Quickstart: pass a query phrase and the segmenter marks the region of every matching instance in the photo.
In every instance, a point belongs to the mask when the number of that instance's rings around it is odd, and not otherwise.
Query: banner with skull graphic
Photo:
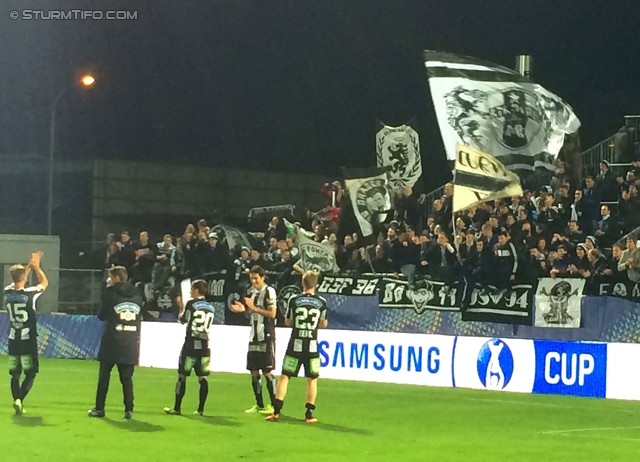
[[[378,167],[389,167],[388,174],[389,181],[391,186],[394,191],[402,191],[408,187],[413,187],[422,173],[419,138],[417,133],[410,125],[404,125],[397,127],[383,125],[376,135],[376,143],[377,163]]]
[[[363,236],[366,237],[373,234],[375,225],[385,222],[388,214],[392,209],[391,190],[388,177],[387,168],[380,168],[376,169],[368,169],[372,176],[350,178],[346,176],[351,172],[345,171],[345,184],[349,194],[354,212]]]
[[[493,155],[511,171],[525,170],[532,171],[539,167],[555,171],[554,161],[564,142],[565,135],[576,132],[580,126],[580,122],[569,105],[556,95],[511,69],[475,58],[425,50],[424,57],[433,101],[448,160],[456,160],[456,144],[466,145]]]
[[[540,278],[536,294],[535,327],[542,327],[567,328],[580,328],[581,320],[581,309],[582,301],[585,285],[585,279],[562,279]]]

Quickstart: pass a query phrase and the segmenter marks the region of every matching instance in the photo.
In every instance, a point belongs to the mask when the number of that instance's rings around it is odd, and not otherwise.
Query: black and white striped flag
[[[576,132],[580,126],[580,122],[569,105],[556,95],[511,69],[474,58],[433,51],[425,51],[424,56],[435,110],[448,159],[456,160],[456,148],[459,143],[493,155],[510,171],[532,171],[539,167],[554,170],[554,161],[563,144],[565,135]]]

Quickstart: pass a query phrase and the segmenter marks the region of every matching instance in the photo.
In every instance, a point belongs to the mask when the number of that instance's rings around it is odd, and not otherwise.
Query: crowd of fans
[[[566,277],[592,279],[603,275],[640,282],[640,251],[636,249],[636,236],[624,240],[626,235],[640,226],[640,162],[634,162],[627,168],[614,170],[603,160],[596,176],[587,176],[581,184],[572,184],[563,164],[559,163],[550,184],[539,191],[525,190],[523,196],[489,202],[452,215],[452,184],[446,184],[443,197],[435,200],[428,216],[424,195],[416,196],[410,187],[395,195],[394,208],[385,222],[376,227],[376,234],[365,239],[361,235],[348,197],[339,181],[324,186],[322,193],[327,205],[319,213],[308,212],[297,223],[316,241],[334,246],[338,266],[343,273],[392,273],[405,275],[410,282],[418,278],[434,278],[450,283],[462,275],[481,283],[503,287],[513,282],[541,277]],[[198,278],[210,273],[227,274],[240,280],[256,264],[273,273],[291,275],[300,269],[295,265],[300,256],[294,237],[287,230],[281,217],[273,216],[264,229],[252,233],[252,246],[235,245],[231,249],[223,226],[209,227],[204,219],[188,225],[181,236],[165,235],[160,242],[152,243],[144,230],[134,242],[128,232],[108,236],[104,259],[105,266],[121,265],[127,268],[133,282],[148,286],[156,294],[170,283],[186,278]]]

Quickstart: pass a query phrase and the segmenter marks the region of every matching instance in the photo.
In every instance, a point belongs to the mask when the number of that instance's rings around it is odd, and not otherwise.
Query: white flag
[[[580,122],[573,112],[572,108],[559,97],[511,69],[473,58],[425,50],[424,56],[433,101],[448,160],[455,160],[457,144],[463,144],[493,155],[510,170],[534,170],[539,167],[554,170],[554,161],[563,144],[565,134],[577,132]]]
[[[336,262],[335,253],[335,249],[331,243],[319,243],[307,237],[304,230],[300,229],[297,234],[298,245],[300,256],[299,266],[306,271],[329,272],[338,272],[339,270]]]
[[[394,191],[401,191],[408,187],[412,187],[422,174],[422,168],[420,152],[419,138],[417,133],[411,126],[405,125],[397,127],[392,127],[384,125],[376,135],[377,167],[389,167],[388,176],[391,186]]]
[[[535,317],[535,327],[579,328],[581,321],[581,307],[582,299],[585,283],[585,279],[563,279],[541,278],[539,281],[535,301],[536,310]]]
[[[385,221],[388,213],[392,208],[391,191],[386,171],[381,168],[376,169],[367,169],[376,175],[358,178],[345,179],[345,184],[349,194],[354,212],[360,227],[363,236],[366,237],[372,235],[374,225]]]
[[[453,211],[457,212],[488,201],[513,196],[522,196],[523,192],[520,183],[519,177],[505,168],[495,157],[467,146],[458,145],[454,174],[453,199]]]

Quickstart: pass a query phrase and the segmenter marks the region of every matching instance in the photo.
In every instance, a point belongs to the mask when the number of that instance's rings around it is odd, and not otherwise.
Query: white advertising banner
[[[323,377],[333,379],[452,387],[452,354],[455,337],[449,336],[334,330],[322,330],[319,334],[319,348]],[[176,369],[185,334],[185,327],[176,323],[144,322],[141,331],[140,366]],[[243,326],[217,326],[211,326],[211,371],[216,372],[246,373],[246,360],[250,329]],[[280,372],[282,361],[288,342],[291,330],[279,327],[276,331],[276,372]]]
[[[533,389],[536,367],[534,345],[532,340],[479,338],[473,337],[457,337],[454,366],[455,387],[526,393],[531,393]]]

